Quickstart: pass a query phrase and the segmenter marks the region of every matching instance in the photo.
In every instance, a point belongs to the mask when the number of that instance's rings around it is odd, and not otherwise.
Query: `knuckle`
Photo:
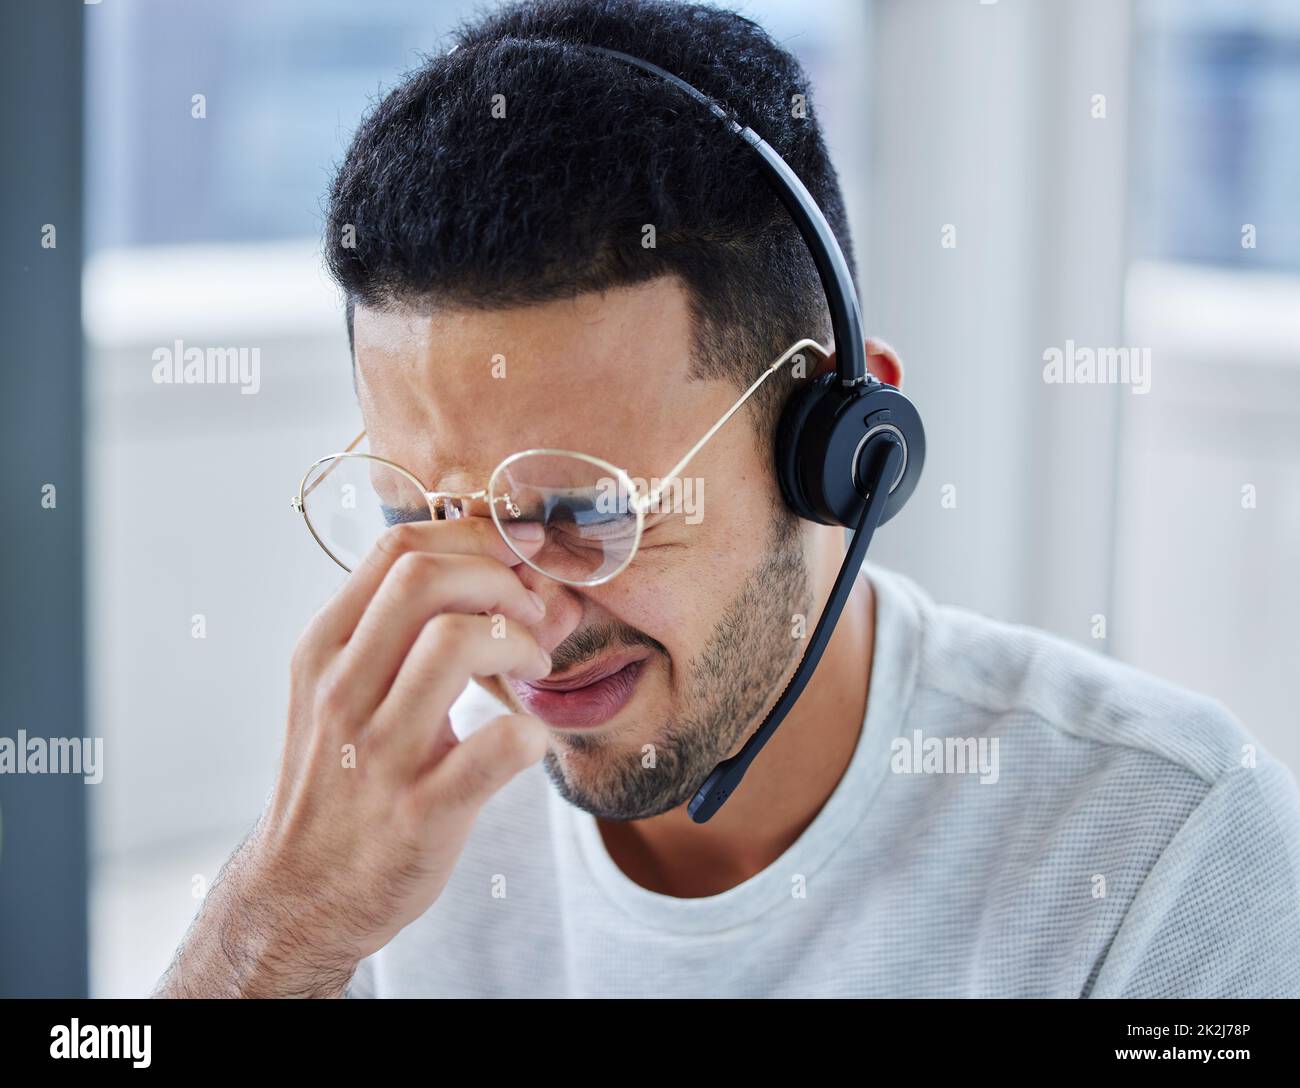
[[[412,591],[426,582],[434,573],[438,566],[438,557],[427,552],[407,551],[400,555],[394,563],[389,576],[400,591],[407,592]]]
[[[348,686],[340,675],[334,674],[323,677],[317,687],[313,706],[315,719],[319,723],[329,725],[341,724],[347,719],[349,712],[349,693]]]
[[[493,763],[499,751],[499,738],[493,736],[491,745],[481,751],[479,759],[457,769],[457,773],[446,783],[443,801],[453,808],[476,807],[491,790],[494,783]]]
[[[486,727],[475,758],[457,769],[457,773],[445,784],[444,802],[454,807],[478,805],[492,792],[501,786],[508,776],[502,774],[502,769],[518,767],[534,757],[536,741],[534,723],[524,715],[507,715],[495,720]]]
[[[402,557],[412,553],[420,547],[422,536],[419,522],[401,522],[386,529],[379,538],[377,546],[379,550],[392,557]]]
[[[440,657],[446,657],[461,653],[475,633],[477,627],[473,617],[458,613],[441,613],[426,622],[420,637],[431,652]]]
[[[328,604],[316,612],[308,622],[294,647],[290,661],[291,671],[295,674],[309,673],[315,670],[321,660],[330,640],[330,605]]]
[[[511,761],[529,752],[533,746],[536,723],[527,716],[515,714],[504,717],[501,724],[498,755],[505,761]]]
[[[477,797],[479,789],[478,783],[481,772],[478,768],[467,768],[451,778],[439,784],[438,805],[443,808],[457,809],[469,804]]]
[[[316,648],[309,629],[299,640],[294,647],[290,659],[290,676],[301,677],[313,671],[316,659]]]
[[[433,811],[428,794],[417,789],[396,790],[392,797],[391,823],[398,829],[397,833],[401,840],[414,847],[425,839],[430,831],[429,822]]]

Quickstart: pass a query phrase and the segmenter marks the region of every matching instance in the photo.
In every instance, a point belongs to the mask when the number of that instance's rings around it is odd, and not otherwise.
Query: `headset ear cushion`
[[[818,508],[824,505],[819,489],[826,450],[819,443],[820,436],[808,426],[808,420],[821,401],[832,391],[838,376],[832,372],[808,381],[788,399],[777,426],[775,437],[775,458],[778,481],[784,499],[788,507],[802,518],[823,524],[833,524],[818,513]]]
[[[892,487],[880,523],[890,520],[904,505],[917,484],[925,458],[925,433],[916,408],[900,391],[886,384],[876,383],[845,389],[834,373],[817,378],[791,396],[778,424],[775,444],[778,481],[786,504],[800,517],[820,524],[848,526],[855,524],[865,500],[856,481],[856,466],[872,433],[877,429],[893,430],[902,441],[905,461],[902,476]]]

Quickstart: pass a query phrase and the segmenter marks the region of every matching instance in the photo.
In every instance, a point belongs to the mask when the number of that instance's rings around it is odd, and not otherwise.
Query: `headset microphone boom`
[[[854,530],[847,553],[802,659],[779,699],[737,754],[723,761],[710,773],[689,804],[689,814],[697,824],[708,821],[737,789],[746,770],[791,710],[813,674],[845,606],[876,527],[897,514],[915,489],[924,462],[925,434],[918,411],[898,389],[873,377],[867,370],[865,340],[856,292],[846,260],[825,216],[797,175],[769,144],[710,97],[659,66],[626,53],[594,45],[580,46],[633,66],[670,83],[702,105],[754,152],[763,174],[790,215],[811,254],[827,299],[836,350],[836,372],[816,378],[792,395],[778,422],[774,452],[776,471],[785,503],[801,518]]]

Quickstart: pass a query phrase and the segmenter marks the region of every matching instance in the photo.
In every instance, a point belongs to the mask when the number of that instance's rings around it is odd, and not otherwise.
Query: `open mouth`
[[[551,725],[566,728],[577,728],[598,726],[614,717],[631,699],[647,658],[637,657],[624,653],[587,666],[569,675],[530,682],[511,680],[511,686],[527,711]]]

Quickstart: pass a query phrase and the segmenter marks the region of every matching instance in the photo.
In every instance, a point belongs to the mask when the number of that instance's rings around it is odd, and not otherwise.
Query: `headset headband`
[[[847,602],[876,527],[902,505],[915,484],[924,452],[923,430],[915,410],[899,391],[868,374],[859,303],[846,260],[825,216],[798,176],[770,145],[711,98],[673,74],[648,61],[602,46],[568,43],[619,60],[667,82],[705,107],[757,154],[763,173],[798,229],[813,258],[827,300],[834,335],[838,384],[830,374],[809,384],[790,402],[777,429],[775,457],[783,495],[798,515],[826,524],[841,524],[854,531],[847,553],[797,668],[769,713],[736,753],[717,765],[697,790],[687,809],[694,823],[706,823],[737,789],[747,769],[792,709],[814,673]]]
[[[851,274],[835,235],[821,210],[798,176],[776,151],[752,129],[744,125],[714,100],[675,75],[652,63],[619,51],[600,46],[570,43],[622,61],[667,81],[704,106],[747,144],[758,156],[763,172],[798,229],[813,258],[829,308],[835,347],[837,372],[844,386],[855,386],[868,380],[860,308]]]

